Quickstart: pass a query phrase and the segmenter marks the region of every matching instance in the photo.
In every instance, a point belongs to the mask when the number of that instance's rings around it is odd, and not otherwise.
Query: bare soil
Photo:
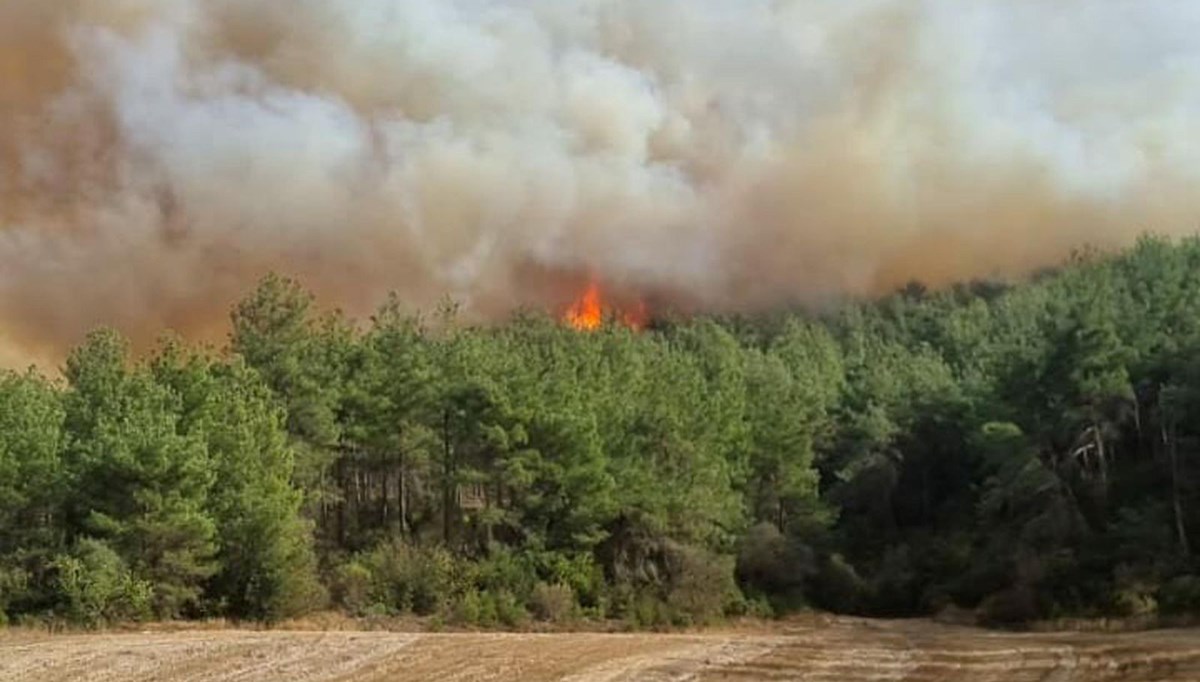
[[[613,682],[623,680],[822,680],[986,681],[1023,682],[1200,680],[1200,630],[1166,630],[1137,633],[1002,633],[916,621],[872,621],[837,618],[798,624],[692,634],[520,633],[460,633],[450,634],[331,631],[324,632],[217,630],[153,631],[112,634],[50,634],[19,630],[0,635],[0,679],[34,682],[171,681],[175,680],[296,682],[413,680]]]

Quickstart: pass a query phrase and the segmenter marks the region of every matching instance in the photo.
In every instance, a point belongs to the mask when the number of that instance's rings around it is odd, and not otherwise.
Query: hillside
[[[323,314],[298,282],[269,276],[233,310],[230,348],[218,352],[171,340],[146,358],[134,359],[116,332],[94,332],[68,357],[62,382],[19,372],[0,376],[0,609],[10,620],[67,620],[89,624],[209,616],[273,621],[332,603],[354,615],[423,614],[454,623],[512,628],[531,620],[621,619],[641,627],[710,623],[732,614],[784,614],[802,607],[876,616],[929,615],[954,604],[993,624],[1072,616],[1196,616],[1200,602],[1200,242],[1147,239],[1120,255],[1084,254],[1024,284],[977,282],[932,292],[915,284],[888,298],[804,312],[732,318],[652,312],[636,329],[617,319],[586,332],[534,313],[495,327],[465,324],[449,309],[420,318],[393,300],[368,321]]]

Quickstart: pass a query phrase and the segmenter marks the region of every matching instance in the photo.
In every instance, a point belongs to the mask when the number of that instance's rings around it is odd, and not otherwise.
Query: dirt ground
[[[172,681],[176,680],[297,682],[414,680],[615,682],[621,680],[837,680],[1063,682],[1174,680],[1200,682],[1200,630],[1170,630],[1124,634],[1018,634],[989,632],[919,621],[872,621],[833,619],[822,623],[696,634],[554,634],[331,632],[209,630],[80,635],[19,632],[0,633],[0,680],[37,682]]]

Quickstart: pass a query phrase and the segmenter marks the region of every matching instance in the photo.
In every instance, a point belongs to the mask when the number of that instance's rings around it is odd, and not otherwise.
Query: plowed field
[[[538,682],[542,680],[601,681],[634,680],[823,680],[988,681],[1021,682],[1200,680],[1200,630],[1172,630],[1127,634],[1010,634],[947,626],[921,621],[862,621],[837,619],[823,625],[795,626],[749,632],[689,634],[417,634],[381,632],[200,631],[75,635],[46,635],[18,632],[0,636],[0,680],[37,682],[80,681],[264,681],[268,682],[433,680]]]

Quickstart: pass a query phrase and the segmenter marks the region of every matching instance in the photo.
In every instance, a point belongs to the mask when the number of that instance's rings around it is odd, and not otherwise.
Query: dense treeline
[[[1200,242],[1147,239],[1116,258],[1085,254],[1018,287],[981,282],[932,293],[915,284],[882,301],[844,306],[819,316],[665,319],[640,334],[616,324],[582,334],[535,314],[495,328],[461,325],[450,307],[428,320],[408,314],[393,300],[363,326],[318,310],[299,284],[271,276],[234,309],[230,349],[222,354],[167,342],[150,358],[134,362],[118,334],[97,331],[70,355],[60,381],[29,373],[0,375],[0,613],[9,618],[62,618],[85,622],[220,615],[270,621],[333,603],[359,615],[417,612],[465,622],[515,624],[526,618],[621,617],[642,625],[698,622],[733,613],[780,613],[803,607],[876,615],[923,614],[957,604],[995,623],[1069,615],[1200,614]]]

